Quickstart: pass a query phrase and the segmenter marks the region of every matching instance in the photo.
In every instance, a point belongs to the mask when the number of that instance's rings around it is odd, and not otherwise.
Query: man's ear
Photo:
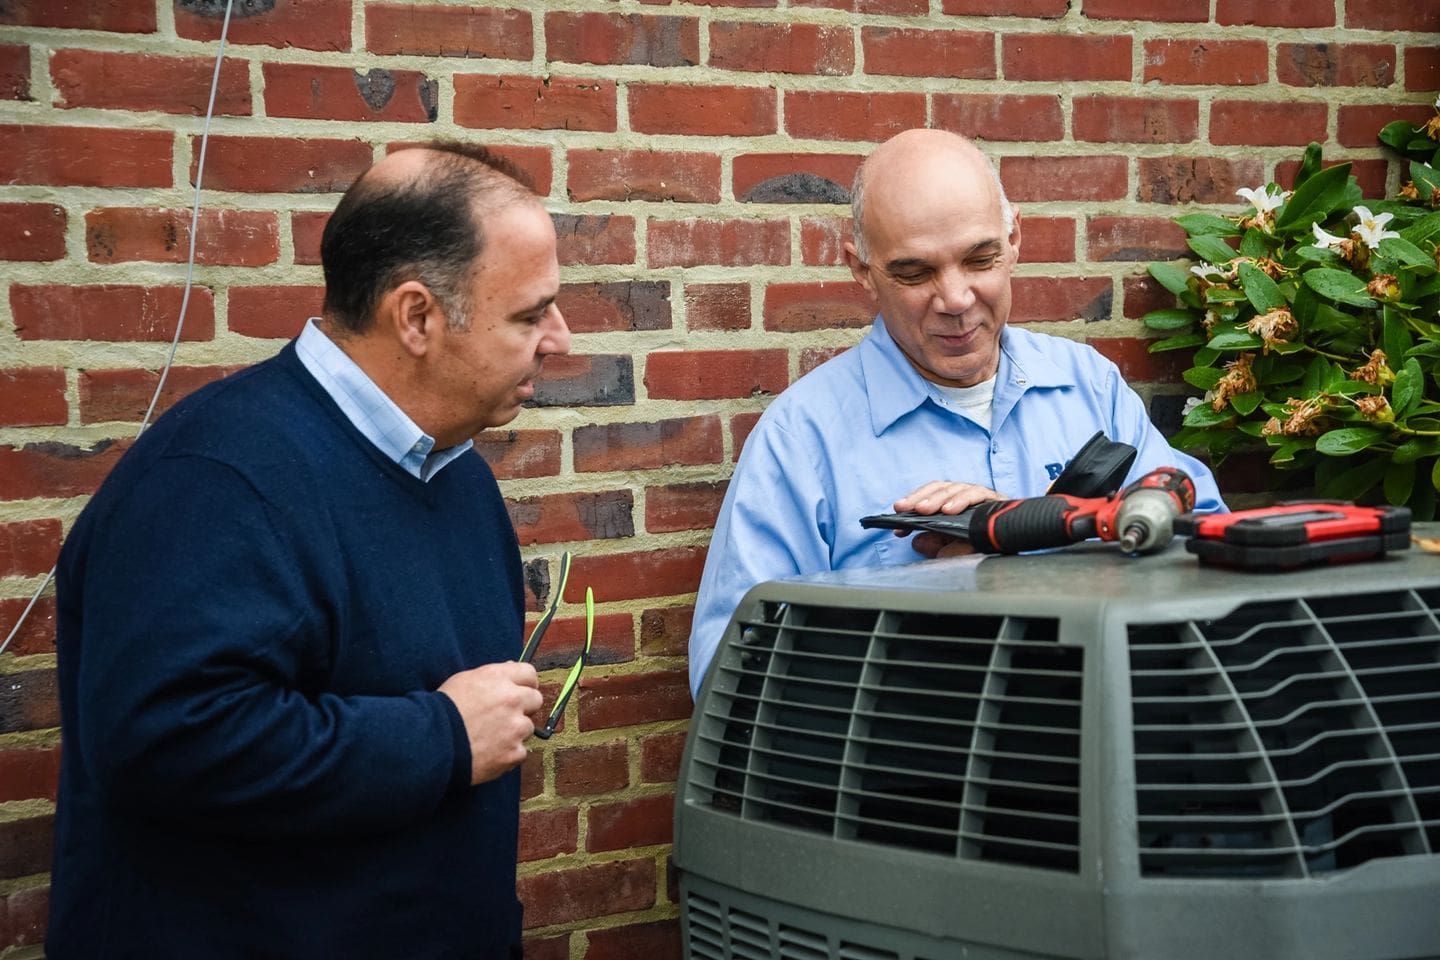
[[[391,333],[406,353],[414,357],[421,357],[434,349],[438,337],[445,328],[445,317],[438,300],[425,284],[417,280],[411,280],[389,290],[382,297],[377,309],[377,326]]]
[[[1009,239],[1009,243],[1012,249],[1015,262],[1019,261],[1019,255],[1021,239],[1021,217],[1020,212],[1012,207],[1013,224]]]
[[[859,257],[853,242],[848,241],[843,244],[843,254],[845,262],[851,272],[853,277],[865,290],[871,299],[875,300],[877,296],[870,267]]]

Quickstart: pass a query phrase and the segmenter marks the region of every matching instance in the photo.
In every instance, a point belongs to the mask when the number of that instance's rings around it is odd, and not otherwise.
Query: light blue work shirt
[[[772,402],[748,438],[722,504],[701,581],[688,649],[691,692],[697,691],[736,605],[752,586],[768,580],[845,568],[903,564],[924,559],[891,530],[861,528],[860,517],[893,512],[894,501],[933,480],[972,482],[1013,498],[1043,495],[1068,461],[1097,430],[1139,451],[1126,483],[1161,465],[1181,468],[1195,480],[1198,511],[1224,510],[1214,477],[1201,462],[1171,448],[1150,420],[1143,403],[1112,362],[1087,345],[1011,327],[1003,328],[989,431],[967,418],[910,364],[878,318],[864,341],[797,381]]]
[[[420,480],[427,482],[445,466],[473,447],[472,439],[436,452],[434,439],[413,422],[365,372],[318,327],[315,318],[310,318],[295,343],[298,358],[350,421],[383,455]]]

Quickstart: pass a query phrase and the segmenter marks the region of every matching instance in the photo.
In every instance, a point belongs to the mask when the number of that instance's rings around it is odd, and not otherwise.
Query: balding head
[[[876,148],[857,170],[852,189],[853,242],[858,256],[867,261],[870,255],[868,232],[873,228],[865,220],[868,201],[882,195],[904,194],[924,203],[929,190],[982,190],[988,202],[998,204],[1006,234],[1013,230],[1014,214],[993,164],[969,139],[947,131],[920,128],[908,130],[896,135]]]
[[[467,314],[466,289],[485,244],[484,225],[489,214],[517,202],[536,203],[517,168],[481,148],[451,143],[440,143],[394,152],[376,163],[347,190],[325,228],[320,249],[326,284],[324,317],[336,335],[364,334],[370,327],[376,307],[385,292],[409,280],[419,280],[436,296],[452,325],[464,326]]]

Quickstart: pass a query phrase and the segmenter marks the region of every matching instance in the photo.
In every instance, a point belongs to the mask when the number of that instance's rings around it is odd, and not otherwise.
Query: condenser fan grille
[[[1075,872],[1079,869],[1080,712],[1083,649],[1058,644],[1056,619],[946,615],[770,603],[758,619],[742,621],[738,658],[723,659],[701,715],[690,783],[702,803],[744,819],[766,821],[866,844]]]
[[[1440,588],[1351,595],[1331,595],[1247,603],[1222,620],[1132,625],[1129,630],[1141,874],[1219,877],[1304,877],[1340,870],[1379,858],[1432,853],[1440,846]]]

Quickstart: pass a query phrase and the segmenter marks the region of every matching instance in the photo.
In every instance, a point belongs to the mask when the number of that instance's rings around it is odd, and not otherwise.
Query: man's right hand
[[[462,718],[469,741],[472,761],[471,785],[495,779],[524,761],[528,752],[524,742],[535,730],[531,716],[543,707],[543,698],[539,690],[536,670],[531,664],[509,661],[482,666],[455,674],[440,685],[439,690],[454,702]]]
[[[1001,494],[980,485],[953,481],[930,481],[894,503],[895,512],[914,512],[926,515],[938,513],[956,515],[986,500],[1004,499]],[[911,541],[913,549],[924,557],[931,558],[967,555],[975,551],[967,541],[932,532],[923,532],[915,535]]]

